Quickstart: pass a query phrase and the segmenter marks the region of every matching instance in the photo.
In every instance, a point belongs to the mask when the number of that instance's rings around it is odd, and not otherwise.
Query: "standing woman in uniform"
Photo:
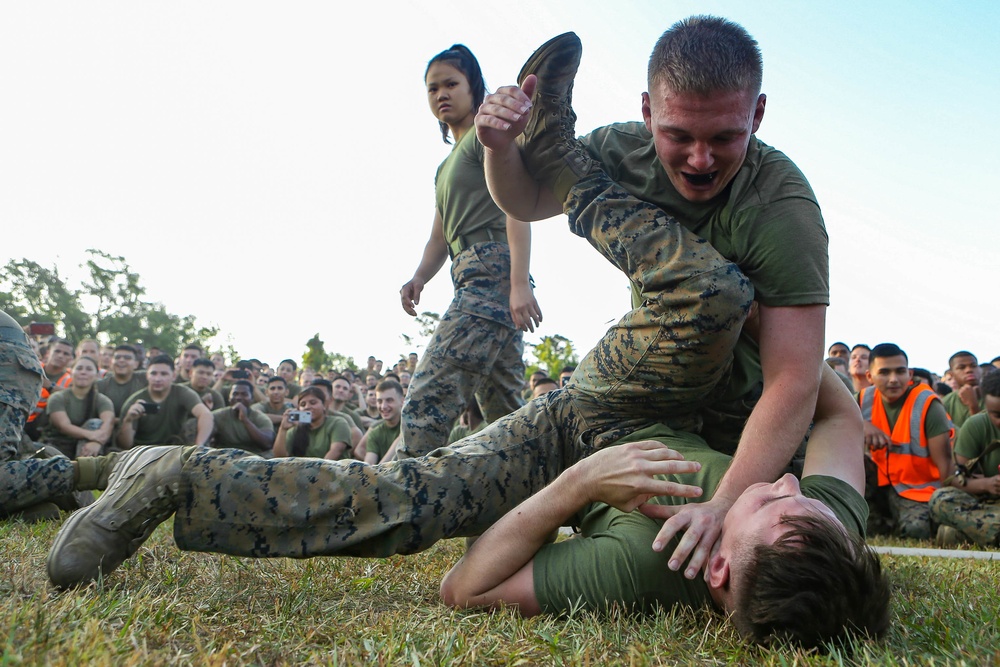
[[[445,143],[454,143],[451,153],[438,168],[435,180],[436,208],[430,236],[413,277],[400,290],[403,309],[414,317],[424,285],[435,276],[450,256],[455,296],[434,333],[414,373],[402,414],[403,441],[398,457],[421,456],[447,443],[450,429],[469,401],[476,400],[489,423],[519,408],[524,376],[522,331],[533,330],[543,319],[529,282],[530,225],[507,217],[494,203],[488,191],[483,168],[484,150],[474,130],[474,117],[483,100],[486,89],[479,63],[466,46],[458,44],[432,58],[424,74],[430,110],[437,120]]]

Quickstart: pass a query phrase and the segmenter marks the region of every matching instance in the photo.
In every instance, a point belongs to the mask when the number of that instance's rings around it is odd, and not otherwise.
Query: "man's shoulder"
[[[836,477],[825,475],[810,475],[801,480],[800,490],[804,496],[818,500],[830,508],[849,532],[864,537],[867,523],[868,509],[867,503],[862,495],[847,482]]]

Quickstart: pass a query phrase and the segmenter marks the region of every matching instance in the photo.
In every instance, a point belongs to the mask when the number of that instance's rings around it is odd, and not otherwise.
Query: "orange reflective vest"
[[[941,474],[930,457],[924,428],[925,418],[933,400],[941,400],[927,384],[912,385],[894,426],[891,430],[880,392],[873,386],[860,391],[859,402],[864,419],[890,436],[892,446],[870,450],[870,455],[878,470],[878,486],[891,485],[900,496],[919,502],[928,502],[934,491],[940,487]]]

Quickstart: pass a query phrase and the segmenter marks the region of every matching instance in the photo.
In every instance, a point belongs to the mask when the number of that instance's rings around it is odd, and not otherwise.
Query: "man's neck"
[[[336,399],[332,401],[332,409],[339,412],[343,411],[345,404],[346,406],[346,401],[342,400],[336,400]]]
[[[155,402],[159,403],[164,401],[168,396],[170,392],[172,387],[168,387],[165,391],[161,392],[157,392],[150,388],[149,389],[149,395]]]
[[[53,366],[47,364],[44,368],[45,373],[47,377],[52,380],[56,380],[64,374],[66,370],[66,366]]]
[[[113,371],[112,372],[113,377],[116,383],[121,384],[125,384],[129,382],[132,378],[134,374],[133,370],[129,369],[125,374],[121,375]]]

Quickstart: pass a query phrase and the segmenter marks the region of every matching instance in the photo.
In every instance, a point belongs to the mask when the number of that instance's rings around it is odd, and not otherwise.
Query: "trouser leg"
[[[322,555],[383,556],[421,551],[442,538],[477,535],[508,511],[553,480],[565,468],[592,451],[580,434],[589,429],[569,391],[560,390],[538,399],[454,445],[435,450],[432,455],[373,466],[363,464],[292,458],[265,460],[237,450],[199,450],[184,464],[180,502],[174,524],[176,542],[181,549],[260,557],[306,557]]]
[[[520,392],[524,384],[525,366],[523,359],[523,333],[517,330],[500,349],[492,367],[476,392],[475,397],[486,421],[493,422],[519,409],[523,403],[520,397]]]
[[[403,442],[397,453],[398,458],[410,458],[424,455],[446,444],[453,424],[483,385],[496,365],[497,360],[508,347],[514,346],[514,338],[520,338],[520,332],[488,319],[456,310],[449,309],[435,333],[412,378],[407,398],[401,415]],[[494,407],[500,400],[495,396],[489,407],[495,419],[512,410],[505,410],[498,416]]]
[[[929,504],[915,501],[900,496],[894,491],[890,491],[888,497],[896,519],[894,534],[900,537],[925,540],[933,537],[930,509]]]
[[[931,516],[936,523],[953,527],[981,546],[997,546],[1000,541],[1000,499],[982,499],[956,488],[944,487],[934,492],[929,502]]]
[[[54,458],[13,460],[0,464],[0,513],[10,514],[44,502],[54,501],[75,492],[73,463],[67,458],[61,457]]]
[[[565,206],[573,232],[586,238],[606,258],[623,271],[640,288],[644,303],[624,316],[581,363],[573,377],[585,391],[610,402],[625,413],[680,420],[675,427],[690,428],[698,426],[692,412],[711,400],[731,369],[733,351],[753,298],[753,287],[737,266],[723,257],[710,245],[658,208],[634,197],[600,173],[583,178],[571,192]]]

